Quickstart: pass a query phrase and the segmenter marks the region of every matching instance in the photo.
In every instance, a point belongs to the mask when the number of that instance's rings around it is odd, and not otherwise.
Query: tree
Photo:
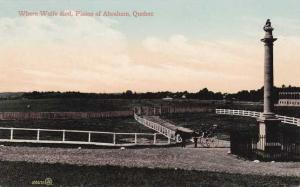
[[[125,93],[125,95],[129,96],[133,95],[133,92],[131,90],[127,90]]]

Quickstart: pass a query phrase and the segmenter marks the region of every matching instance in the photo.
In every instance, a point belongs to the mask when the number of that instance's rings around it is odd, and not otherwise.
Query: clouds
[[[186,36],[178,35],[173,35],[166,39],[151,37],[146,38],[142,43],[145,50],[140,50],[135,61],[143,63],[146,66],[163,68],[166,70],[178,67],[178,71],[186,71],[189,77],[180,77],[184,80],[188,80],[184,83],[182,83],[183,87],[188,87],[194,91],[197,87],[190,82],[197,82],[199,87],[207,86],[215,90],[230,91],[235,91],[243,89],[255,89],[263,86],[263,74],[264,52],[263,45],[260,41],[260,37],[255,40],[232,40],[227,39],[215,41],[211,40],[205,41],[188,39]],[[275,85],[289,84],[300,85],[300,78],[297,77],[297,73],[300,60],[300,56],[298,52],[300,45],[300,37],[282,36],[278,36],[279,40],[275,44],[274,50],[275,80]],[[143,58],[147,56],[151,56],[151,58]]]
[[[131,41],[126,35],[115,27],[118,23],[110,19],[101,19],[93,17],[58,17],[54,18],[44,17],[19,17],[15,18],[0,18],[0,79],[1,91],[65,90],[77,90],[87,92],[118,92],[130,89],[137,91],[149,91],[166,90],[177,91],[182,90],[197,91],[204,87],[219,91],[235,91],[243,89],[255,89],[263,85],[263,44],[258,40],[231,40],[224,38],[224,40],[196,40],[185,35],[175,33],[167,37],[149,36],[139,41]],[[300,47],[300,38],[296,36],[290,36],[282,35],[275,44],[275,83],[280,84],[300,84],[300,79],[292,76],[297,74],[297,68],[300,58],[298,51]]]
[[[244,63],[238,61],[244,60],[244,55],[252,56],[253,55],[243,49],[245,49],[242,43],[235,42],[221,41],[189,41],[185,36],[181,35],[172,35],[166,40],[153,37],[146,38],[142,43],[145,49],[150,53],[154,54],[163,56],[161,57],[172,58],[165,65],[169,63],[173,65],[175,61],[178,65],[186,66],[187,68],[191,67],[189,66],[200,67],[204,64],[208,69],[210,68],[214,69],[219,67],[215,66],[210,67],[209,68],[210,64],[221,65],[225,63],[227,65],[235,65],[238,63]]]
[[[93,41],[92,38],[108,39],[112,42],[123,40],[124,36],[119,31],[112,29],[112,25],[115,24],[113,20],[101,18],[79,17],[75,18],[71,17],[22,17],[8,18],[2,17],[0,22],[1,34],[0,41],[14,41],[12,42],[19,41],[31,41],[29,42],[37,41],[51,43],[55,43],[59,42],[64,43],[68,43],[75,42],[74,39],[81,39],[81,41],[89,42]]]
[[[113,79],[111,69],[118,66],[121,67],[128,62],[129,58],[126,53],[127,47],[127,40],[123,33],[118,31],[111,26],[115,23],[108,19],[58,17],[60,18],[36,17],[28,18],[0,18],[0,43],[1,41],[0,54],[1,61],[0,66],[0,73],[8,78],[0,80],[4,89],[23,90],[34,90],[32,89],[45,90],[92,90],[91,85],[95,86],[96,82],[100,85],[105,85],[102,89],[106,86],[106,81]]]
[[[238,42],[232,41],[191,41],[186,36],[178,35],[173,35],[167,39],[163,39],[152,37],[146,38],[142,43],[145,51],[140,50],[137,54],[135,61],[140,62],[147,66],[153,67],[157,66],[166,69],[174,68],[175,67],[181,69],[178,71],[190,71],[189,76],[194,76],[194,81],[198,81],[199,86],[204,85],[224,90],[226,84],[227,88],[234,89],[233,82],[242,88],[250,85],[252,87],[260,86],[260,80],[257,74],[257,68],[262,67],[262,50],[253,43]],[[247,66],[247,74],[242,70]],[[145,56],[151,56],[151,58],[145,58]],[[190,79],[186,77],[181,77],[184,79]]]

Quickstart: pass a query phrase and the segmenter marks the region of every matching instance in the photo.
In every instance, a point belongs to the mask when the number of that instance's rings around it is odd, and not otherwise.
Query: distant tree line
[[[187,98],[194,99],[215,100],[219,100],[223,99],[223,94],[220,92],[213,93],[215,92],[209,91],[206,87],[198,92],[194,93],[190,93],[186,91],[182,92],[171,92],[167,91],[161,92],[151,92],[139,93],[128,90],[122,93],[92,93],[70,92],[52,92],[54,91],[46,92],[38,92],[36,91],[24,93],[22,96],[23,98],[32,99],[55,98],[87,98],[110,99],[160,99],[169,97],[170,98]]]
[[[179,92],[171,92],[167,91],[161,92],[151,92],[139,93],[128,90],[122,93],[92,93],[70,92],[39,92],[35,91],[31,92],[23,93],[22,98],[33,99],[58,98],[86,98],[109,99],[151,99],[174,98],[189,99],[212,100],[230,100],[251,101],[258,102],[263,100],[263,87],[256,90],[243,90],[236,93],[227,93],[215,92],[211,91],[206,88],[202,89],[197,92],[191,93],[187,91]],[[300,87],[295,87],[289,86],[287,87],[283,85],[282,88],[274,87],[274,100],[277,101],[278,99],[278,93],[281,91],[300,91]]]
[[[283,85],[282,86],[280,89],[281,91],[286,92],[300,92],[300,87],[290,86],[292,85],[287,86]]]

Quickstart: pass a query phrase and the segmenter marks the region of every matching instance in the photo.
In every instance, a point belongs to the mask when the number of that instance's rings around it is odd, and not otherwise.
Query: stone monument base
[[[265,117],[260,118],[257,120],[259,124],[259,134],[258,138],[257,149],[265,151],[280,151],[281,149],[281,143],[280,145],[281,140],[280,127],[281,120],[278,119],[274,117],[269,117],[263,116]]]

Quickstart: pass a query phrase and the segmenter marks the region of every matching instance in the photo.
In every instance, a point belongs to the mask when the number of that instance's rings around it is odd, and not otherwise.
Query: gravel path
[[[24,147],[2,146],[0,148],[0,161],[22,161],[44,163],[63,163],[81,165],[113,165],[133,167],[148,167],[152,168],[156,167],[165,168],[176,168],[215,171],[233,173],[266,175],[287,176],[296,176],[300,177],[300,162],[277,162],[273,163],[269,162],[264,162],[256,163],[239,159],[234,156],[226,153],[230,150],[226,148],[181,148],[177,147],[169,148],[130,149],[121,150],[119,149],[84,149],[37,147]]]

